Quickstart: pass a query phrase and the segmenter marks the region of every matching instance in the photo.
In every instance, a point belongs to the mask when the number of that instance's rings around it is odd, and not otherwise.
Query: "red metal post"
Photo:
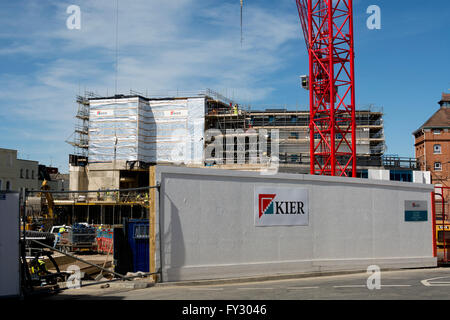
[[[356,177],[357,173],[357,169],[356,142],[356,112],[355,107],[356,103],[355,98],[355,79],[354,60],[355,56],[354,49],[354,44],[353,29],[354,31],[353,22],[353,0],[349,0],[349,11],[350,9],[349,19],[350,29],[352,33],[351,39],[350,50],[350,73],[352,85],[351,96],[351,108],[352,116],[351,114],[352,122],[351,120],[352,126],[352,177]]]
[[[447,255],[446,241],[445,216],[446,218],[445,209],[445,208],[444,188],[440,187],[441,189],[441,196],[442,200],[441,203],[442,209],[441,207],[442,213],[442,225],[443,233],[442,231],[443,237],[443,259],[444,263],[447,263],[448,262]]]
[[[433,234],[432,238],[433,246],[433,257],[437,257],[437,252],[436,233],[436,218],[435,199],[435,193],[433,192],[431,192],[431,200],[432,218],[432,230]]]
[[[315,161],[316,161],[314,149],[315,143],[314,144],[315,138],[315,130],[313,121],[309,120],[310,138],[310,174],[315,175]],[[312,5],[311,1],[308,1],[307,8],[307,20],[308,32],[304,32],[309,36],[306,40],[307,44],[312,43],[313,39],[312,28]],[[310,72],[309,81],[309,92],[313,91],[314,74]],[[313,56],[309,53],[309,70],[313,70]],[[314,96],[310,93],[310,106],[314,105]],[[311,120],[312,114],[310,110],[310,118]]]
[[[304,34],[306,36],[309,58],[310,117],[310,174],[346,176],[356,176],[356,135],[354,77],[354,48],[352,0],[296,0]]]
[[[435,185],[435,189],[440,189],[442,193],[438,193],[434,192],[434,195],[437,195],[441,197],[441,201],[442,219],[442,228],[443,256],[443,262],[445,263],[449,262],[447,250],[446,231],[447,233],[446,227],[449,227],[446,225],[446,221],[445,204],[446,198],[444,195],[444,190],[450,189],[450,187],[436,187]]]

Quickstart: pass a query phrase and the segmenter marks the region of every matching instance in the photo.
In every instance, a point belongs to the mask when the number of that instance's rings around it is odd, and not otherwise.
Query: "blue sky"
[[[240,45],[240,18],[239,1],[151,0],[119,0],[119,49],[118,92],[129,93],[130,89],[142,92],[192,91],[211,88],[255,108],[269,107],[308,108],[308,92],[299,88],[298,76],[308,72],[308,60],[294,0],[262,1],[244,1],[244,44]],[[74,132],[75,96],[86,89],[102,95],[115,93],[115,0],[22,0],[14,1],[0,0],[0,147],[18,149],[20,158],[37,160],[44,164],[58,166],[62,172],[68,172],[68,155],[74,149],[64,142]],[[412,132],[425,122],[437,109],[442,92],[450,92],[450,2],[446,0],[421,1],[417,0],[358,0],[354,2],[355,24],[355,63],[357,108],[371,104],[384,109],[387,153],[414,157]],[[81,7],[81,30],[70,30],[66,28],[67,7],[73,4]],[[381,8],[381,30],[370,30],[366,27],[367,7],[374,4]]]

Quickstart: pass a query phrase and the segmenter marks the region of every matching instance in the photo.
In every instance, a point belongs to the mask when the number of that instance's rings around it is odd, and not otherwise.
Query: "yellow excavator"
[[[52,226],[54,222],[55,215],[54,214],[54,200],[52,195],[53,194],[47,191],[50,191],[50,186],[48,185],[48,181],[44,179],[44,180],[41,186],[41,191],[38,195],[41,199],[41,215],[42,219],[41,224],[41,229],[44,229],[39,231],[48,231]],[[44,202],[42,198],[43,195],[45,195],[47,211],[43,209],[44,205]]]
[[[52,193],[48,192],[45,192],[50,190],[50,187],[47,180],[44,180],[41,186],[42,193],[41,191],[40,196],[42,196],[43,191],[44,193],[47,201],[48,213],[47,217],[44,218],[50,219],[50,220],[54,218],[53,207],[54,209],[54,202],[53,198]]]
[[[44,180],[41,186],[41,191],[36,195],[41,199],[40,212],[40,219],[34,216],[30,215],[26,217],[26,223],[25,230],[30,231],[45,231],[51,227],[53,223],[54,215],[54,202],[52,194],[53,193],[47,192],[50,191],[50,187],[48,184],[48,180]],[[46,202],[47,211],[43,209],[45,205],[42,197],[44,193]]]

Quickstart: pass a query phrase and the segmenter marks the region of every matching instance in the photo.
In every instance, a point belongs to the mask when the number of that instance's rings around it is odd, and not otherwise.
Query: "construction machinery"
[[[44,192],[46,191],[50,191],[50,187],[47,180],[44,180],[41,186],[42,193],[41,191],[40,196],[44,193],[46,199],[48,211],[47,210],[48,213],[46,217],[47,218],[51,220],[54,219],[54,210],[53,212],[54,204],[54,200],[52,194],[49,192]]]
[[[356,177],[356,141],[354,56],[353,13],[353,0],[296,0],[298,11],[309,56],[309,77],[302,76],[302,86],[309,90],[310,100],[310,121],[309,125],[310,145],[310,174]]]
[[[64,228],[64,231],[60,232],[58,241],[56,244],[56,248],[57,248],[64,252],[97,252],[97,244],[96,240],[97,234],[95,228],[81,224],[75,224],[70,228]]]

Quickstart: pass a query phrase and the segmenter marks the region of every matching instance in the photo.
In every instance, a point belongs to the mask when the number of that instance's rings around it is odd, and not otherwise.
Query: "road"
[[[97,286],[66,290],[50,299],[70,299],[141,300],[400,300],[416,299],[421,300],[450,300],[450,268],[434,268],[430,269],[419,269],[388,271],[381,271],[380,278],[381,288],[369,290],[367,286],[367,282],[369,275],[365,273],[329,276],[295,279],[212,285],[160,286],[134,290],[113,288],[102,289]]]

